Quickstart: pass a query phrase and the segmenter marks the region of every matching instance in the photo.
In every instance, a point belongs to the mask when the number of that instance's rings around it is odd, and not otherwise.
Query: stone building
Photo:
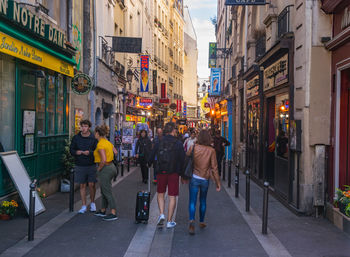
[[[249,169],[257,182],[269,181],[274,194],[293,211],[309,214],[319,207],[325,207],[325,174],[326,170],[325,159],[326,148],[330,145],[330,120],[331,94],[330,77],[331,54],[324,48],[323,39],[331,36],[332,25],[328,16],[321,10],[320,1],[304,1],[300,0],[280,1],[275,0],[263,6],[227,6],[220,0],[218,6],[217,40],[219,47],[232,49],[225,61],[217,62],[225,69],[223,83],[225,93],[229,93],[228,101],[232,101],[232,124],[233,144],[232,153],[239,154],[241,167]]]

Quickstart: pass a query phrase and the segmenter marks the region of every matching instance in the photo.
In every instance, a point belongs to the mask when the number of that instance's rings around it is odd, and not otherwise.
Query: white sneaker
[[[79,211],[78,213],[83,214],[87,211],[87,208],[84,204]]]
[[[176,226],[176,222],[172,221],[171,222],[167,222],[167,228],[174,228]]]
[[[96,212],[96,207],[95,203],[92,202],[90,205],[90,212]]]
[[[163,214],[161,214],[158,219],[157,224],[159,226],[163,226],[164,224],[165,219],[165,215]]]

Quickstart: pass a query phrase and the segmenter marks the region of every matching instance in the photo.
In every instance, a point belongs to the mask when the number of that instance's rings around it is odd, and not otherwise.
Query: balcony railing
[[[290,15],[290,11],[292,6],[288,6],[279,14],[278,19],[278,38],[282,37],[285,34],[289,32],[292,32],[291,28]]]
[[[265,54],[266,50],[266,38],[267,37],[263,36],[259,38],[258,38],[256,42],[256,47],[255,51],[256,55],[256,59],[258,59]]]

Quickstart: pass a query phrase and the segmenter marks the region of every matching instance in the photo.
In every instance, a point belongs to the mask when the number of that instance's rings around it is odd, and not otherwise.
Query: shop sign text
[[[259,89],[259,77],[258,75],[254,77],[254,78],[247,82],[247,98],[250,98],[258,95]]]
[[[15,23],[23,27],[31,32],[36,34],[41,37],[46,39],[62,48],[66,47],[65,46],[65,35],[62,31],[57,28],[53,27],[51,24],[40,18],[27,9],[22,5],[21,5],[15,1],[11,0],[0,0],[0,14]]]
[[[73,77],[74,75],[74,70],[73,66],[36,48],[22,42],[4,33],[0,32],[0,52],[4,53],[23,60],[37,65],[43,67],[53,70],[68,76]]]
[[[276,62],[269,66],[264,70],[264,91],[268,90],[277,86],[284,84],[288,82],[288,54],[286,54]]]

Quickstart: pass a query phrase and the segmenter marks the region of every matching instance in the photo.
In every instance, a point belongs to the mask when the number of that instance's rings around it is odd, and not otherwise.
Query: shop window
[[[64,88],[63,77],[62,75],[58,75],[57,86],[57,108],[56,112],[57,114],[57,132],[58,134],[62,134],[64,131]]]
[[[0,54],[0,125],[0,141],[3,146],[5,151],[14,150],[15,134],[15,62],[11,57]]]
[[[45,105],[46,107],[45,98],[45,86],[46,88],[45,82],[45,78],[37,78],[37,115],[37,134],[40,136],[44,136],[45,134]]]
[[[55,96],[55,77],[50,75],[48,77],[48,104],[47,113],[48,123],[47,121],[48,129],[48,134],[51,135],[55,133],[55,103],[56,105]]]
[[[289,131],[289,101],[288,94],[286,94],[282,95],[276,96],[275,123],[276,121],[276,155],[279,157],[287,159],[288,157],[289,147],[288,143]]]

